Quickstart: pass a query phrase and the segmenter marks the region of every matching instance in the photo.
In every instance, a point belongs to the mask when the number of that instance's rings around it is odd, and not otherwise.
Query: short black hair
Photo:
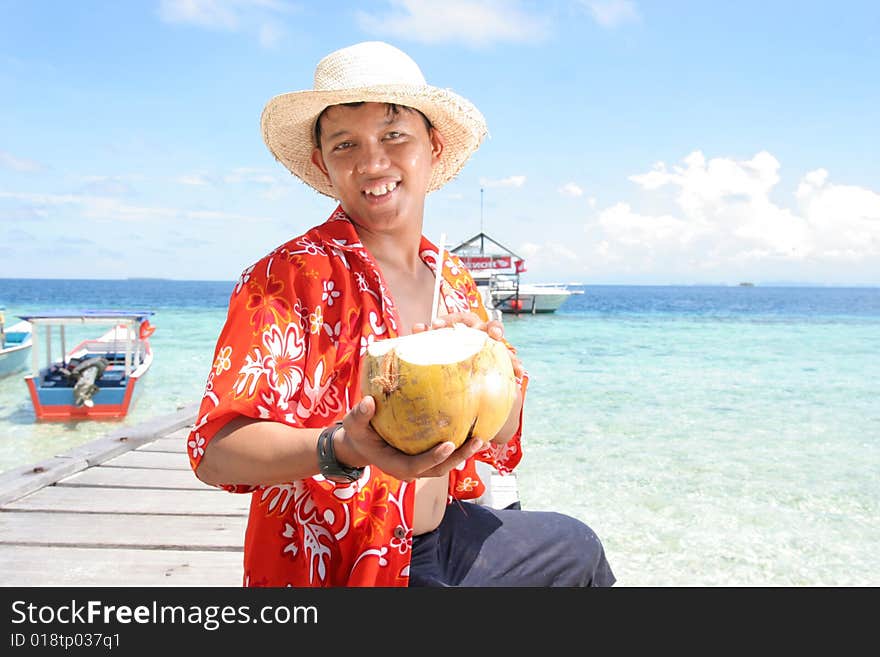
[[[393,103],[385,103],[387,114],[397,116],[401,110],[405,110],[418,113],[422,118],[429,133],[434,126],[425,114],[419,110],[405,105],[401,105]],[[320,122],[326,111],[336,105],[332,105],[324,108],[315,121],[313,134],[315,146],[321,148],[321,131]],[[366,101],[356,101],[358,102],[341,103],[346,107],[357,107],[363,105]]]

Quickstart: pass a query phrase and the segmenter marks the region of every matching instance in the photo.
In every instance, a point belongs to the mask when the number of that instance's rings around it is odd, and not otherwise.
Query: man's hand
[[[370,464],[377,466],[384,472],[400,480],[409,481],[423,477],[435,477],[444,475],[485,447],[483,441],[473,438],[466,440],[457,450],[452,442],[444,442],[420,454],[410,455],[395,448],[386,442],[371,426],[370,422],[375,412],[375,400],[370,396],[366,396],[343,418],[343,429],[336,433],[334,447],[338,460],[348,466],[358,467]]]
[[[433,321],[430,327],[424,323],[416,323],[412,329],[413,334],[432,329],[451,327],[455,324],[460,323],[472,328],[486,332],[491,338],[501,341],[504,337],[504,328],[502,322],[498,320],[484,321],[476,314],[472,312],[460,312],[439,316]],[[524,369],[522,363],[513,352],[509,351],[515,376],[519,381],[524,375]]]

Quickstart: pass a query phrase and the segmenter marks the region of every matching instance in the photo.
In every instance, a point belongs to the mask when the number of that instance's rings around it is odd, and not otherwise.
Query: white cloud
[[[278,23],[272,22],[265,22],[260,27],[258,36],[260,44],[263,48],[270,49],[274,48],[282,41],[284,34],[284,30]]]
[[[268,169],[262,169],[241,167],[235,169],[230,173],[224,176],[223,180],[227,183],[252,183],[266,185],[277,185],[282,181],[273,173],[269,173]]]
[[[522,187],[526,181],[526,176],[518,175],[514,175],[503,179],[495,180],[484,178],[480,178],[480,185],[483,187]]]
[[[0,151],[0,168],[10,169],[14,171],[29,173],[41,171],[44,168],[42,164],[33,160],[17,157],[5,151]]]
[[[298,11],[295,6],[281,0],[160,0],[158,15],[165,22],[173,24],[186,24],[213,30],[233,32],[242,32],[254,35],[264,48],[275,48],[284,36],[284,29],[273,17]]]
[[[549,22],[547,18],[529,13],[521,7],[519,0],[447,0],[441,3],[434,0],[389,0],[390,7],[383,13],[360,11],[355,16],[361,28],[370,33],[426,43],[458,42],[466,45],[479,47],[498,42],[533,42],[543,40],[549,34]]]
[[[541,244],[526,242],[520,245],[516,251],[526,262],[529,271],[540,271],[557,267],[561,264],[576,264],[581,258],[577,253],[567,246],[556,242],[549,242]]]
[[[213,184],[208,177],[202,174],[185,174],[177,177],[175,180],[176,183],[187,186],[208,186]]]
[[[880,193],[860,187],[827,183],[828,173],[822,168],[805,175],[798,188],[796,195],[800,210],[807,221],[818,248],[830,256],[847,259],[857,259],[880,256]]]
[[[236,30],[240,24],[235,5],[238,3],[221,0],[160,0],[159,15],[165,22],[190,24],[215,29]]]
[[[569,182],[560,187],[558,191],[562,194],[566,196],[575,197],[579,197],[583,195],[583,189],[573,182]]]
[[[829,183],[829,173],[821,168],[803,175],[790,208],[776,204],[769,197],[779,182],[780,162],[765,150],[746,160],[719,158],[708,159],[698,150],[683,158],[683,164],[670,167],[660,161],[649,172],[629,177],[643,189],[649,202],[655,201],[653,193],[667,186],[676,190],[676,209],[668,213],[640,213],[622,201],[600,211],[596,220],[584,225],[588,234],[596,233],[594,251],[597,260],[607,263],[626,263],[629,270],[653,271],[764,272],[768,276],[795,277],[809,271],[828,271],[831,264],[845,262],[870,269],[880,256],[880,194],[866,188]]]
[[[224,212],[163,207],[135,206],[110,197],[89,195],[6,192],[0,191],[0,199],[5,198],[23,202],[40,210],[51,207],[70,206],[79,207],[80,216],[89,219],[138,222],[142,221],[169,220],[204,219],[241,222],[272,221],[269,218],[250,216]]]
[[[630,0],[581,0],[582,4],[587,7],[597,23],[604,27],[612,28],[624,23],[638,21],[641,17],[635,4]]]

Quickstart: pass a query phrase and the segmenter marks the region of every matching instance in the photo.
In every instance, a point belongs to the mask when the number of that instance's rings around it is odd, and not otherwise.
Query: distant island
[[[740,281],[739,286],[744,287],[753,287],[754,285],[754,283],[750,282],[741,282]]]

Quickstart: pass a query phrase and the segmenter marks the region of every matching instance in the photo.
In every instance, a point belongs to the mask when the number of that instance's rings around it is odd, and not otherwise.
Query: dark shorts
[[[444,518],[436,530],[413,538],[410,587],[460,586],[465,587],[611,587],[616,580],[608,563],[600,540],[588,526],[575,518],[555,512],[527,511],[516,509],[498,509],[454,500],[446,509]]]

